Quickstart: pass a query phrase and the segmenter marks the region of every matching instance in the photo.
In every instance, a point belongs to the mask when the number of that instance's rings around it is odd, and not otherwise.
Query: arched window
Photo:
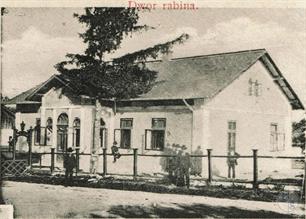
[[[80,146],[80,120],[79,118],[75,118],[74,122],[73,123],[73,146],[78,147]]]
[[[52,136],[53,130],[53,122],[52,118],[49,117],[46,122],[45,137],[46,141],[46,145],[52,145],[52,138],[53,134]]]
[[[69,119],[68,121],[68,115],[66,113],[62,113],[58,118],[57,124],[58,126],[65,125],[63,126],[67,125],[68,127],[68,123]]]
[[[58,118],[57,123],[57,149],[60,151],[66,151],[67,147],[68,129],[68,125],[69,119],[68,121],[68,116],[66,113],[62,113]]]

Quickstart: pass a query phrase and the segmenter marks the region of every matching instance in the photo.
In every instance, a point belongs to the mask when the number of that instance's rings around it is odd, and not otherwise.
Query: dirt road
[[[14,205],[16,217],[28,218],[87,217],[103,218],[118,217],[254,217],[270,217],[274,218],[279,217],[300,217],[304,215],[303,206],[300,204],[264,202],[254,201],[223,199],[209,197],[169,194],[161,194],[144,192],[128,191],[74,187],[68,187],[29,183],[14,182],[6,181],[3,186],[3,196],[6,202]]]

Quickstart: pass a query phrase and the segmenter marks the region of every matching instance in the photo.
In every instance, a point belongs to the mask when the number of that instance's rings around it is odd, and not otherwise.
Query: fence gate
[[[11,175],[15,176],[20,175],[26,170],[28,163],[28,161],[26,160],[5,160],[1,162],[1,174],[2,176]]]

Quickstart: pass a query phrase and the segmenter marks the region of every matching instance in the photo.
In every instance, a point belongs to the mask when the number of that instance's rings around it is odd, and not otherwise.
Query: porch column
[[[85,116],[85,111],[84,107],[81,107],[80,112],[81,110],[80,123],[80,150],[82,153],[85,147],[85,134],[86,136],[85,122],[87,122]]]
[[[204,108],[202,111],[203,115],[203,125],[202,140],[202,144],[203,146],[202,151],[205,147],[207,149],[212,147],[214,146],[210,145],[210,136],[211,138],[210,128],[211,124],[210,123],[210,113],[208,109]]]
[[[45,127],[42,129],[41,128],[41,132],[45,132],[40,134],[44,136],[43,139],[43,140],[42,144],[43,143],[47,140],[44,138],[46,138],[45,134],[46,124],[46,120],[45,116],[46,112],[46,108],[45,107],[41,107],[40,109],[41,113],[40,112],[41,116],[40,115],[41,123],[41,127]],[[43,151],[44,153],[46,148],[47,147],[40,147],[39,150],[41,152]],[[33,152],[36,152],[37,148],[33,147],[31,148],[34,149]],[[34,146],[34,141],[31,142],[32,146]],[[32,132],[32,136],[34,136],[33,134]]]
[[[72,108],[68,108],[68,122],[69,120],[68,125],[68,137],[67,141],[68,139],[67,145],[68,149],[69,147],[73,147],[73,123],[75,118],[72,117]]]
[[[52,137],[52,148],[56,148],[57,144],[57,110],[55,109],[53,109],[52,124],[52,132],[53,130]]]

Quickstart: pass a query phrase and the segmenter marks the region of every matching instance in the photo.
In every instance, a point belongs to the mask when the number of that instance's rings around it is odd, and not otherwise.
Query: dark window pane
[[[131,130],[127,129],[121,129],[121,138],[120,147],[123,148],[130,148],[131,144]]]
[[[79,147],[80,145],[80,129],[76,129],[76,137],[75,146]]]
[[[152,130],[151,144],[151,148],[154,149],[162,150],[164,148],[165,136],[165,131],[163,130]]]

